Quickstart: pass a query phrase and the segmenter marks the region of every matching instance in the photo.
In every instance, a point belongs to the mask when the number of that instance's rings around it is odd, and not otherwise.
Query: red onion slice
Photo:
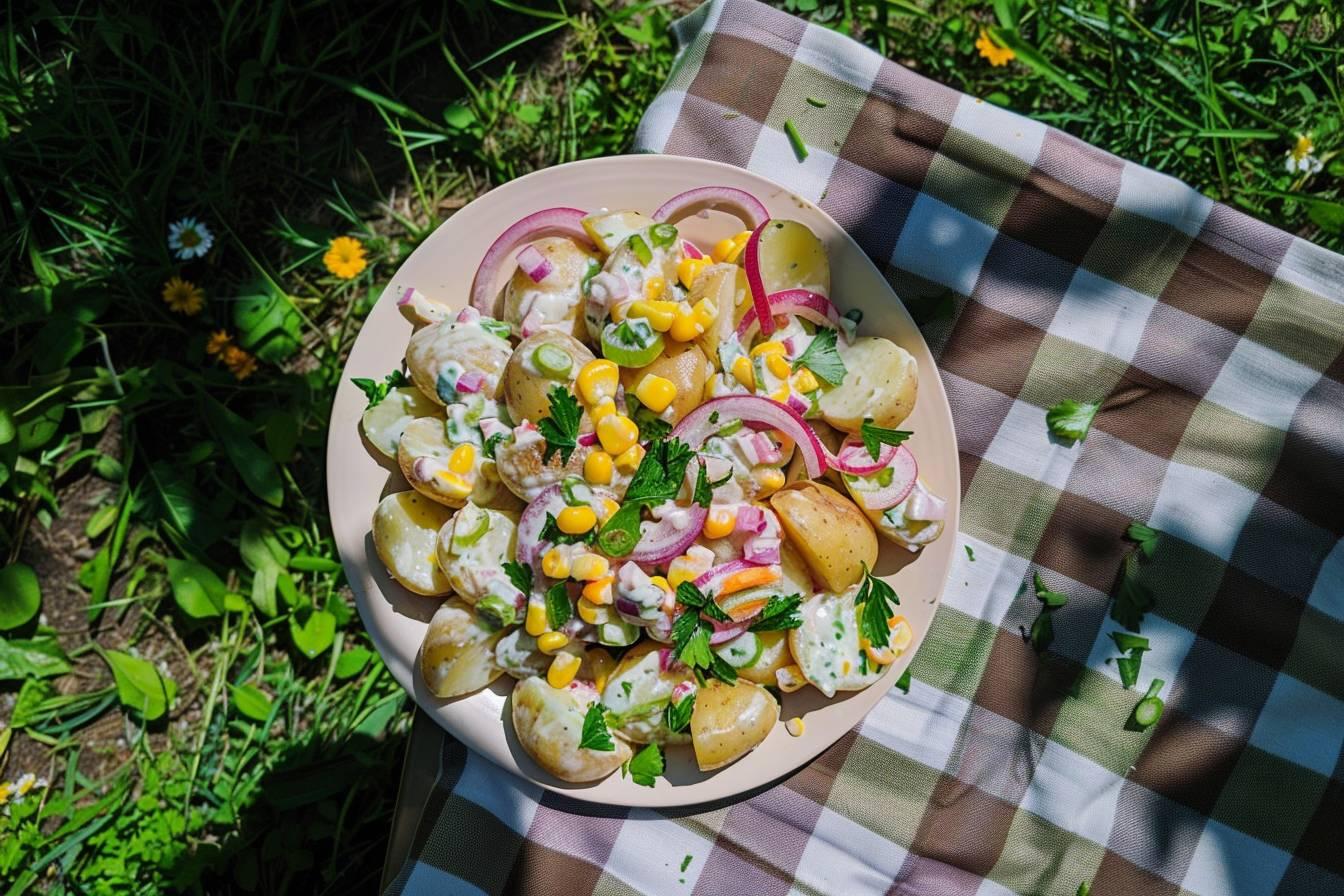
[[[683,239],[681,242],[682,251],[684,256],[693,259],[701,259],[705,257],[703,252],[691,241]]]
[[[894,472],[890,485],[870,490],[853,489],[854,493],[860,504],[866,509],[875,511],[888,509],[897,505],[909,495],[917,481],[918,467],[914,455],[902,444],[897,449],[893,459],[889,465]]]
[[[791,289],[770,294],[765,300],[768,309],[765,313],[770,320],[770,331],[762,331],[768,336],[775,326],[774,317],[784,315],[795,315],[816,324],[842,329],[842,318],[831,301],[820,294],[801,289]],[[735,335],[745,346],[756,331],[760,318],[759,304],[747,311],[738,325]]]
[[[484,375],[479,371],[474,370],[462,373],[459,377],[455,387],[457,392],[464,394],[471,394],[479,392],[484,382]]]
[[[759,224],[753,231],[745,246],[742,257],[754,308],[748,314],[755,314],[761,334],[767,337],[773,333],[776,327],[770,308],[762,274],[760,268],[760,238],[768,221]]]
[[[514,249],[521,245],[543,237],[556,236],[567,237],[590,247],[594,245],[581,224],[586,212],[576,208],[557,207],[538,211],[519,220],[504,231],[487,250],[476,272],[470,296],[470,305],[485,315],[496,317],[495,306],[498,295],[497,284],[500,268]]]
[[[844,440],[831,465],[842,472],[862,476],[874,474],[891,464],[899,446],[884,443],[880,445],[878,457],[875,461],[860,438],[850,435]]]
[[[556,514],[565,506],[564,498],[560,485],[556,484],[543,489],[537,496],[522,512],[519,518],[516,535],[517,545],[517,561],[525,565],[531,565],[540,558],[542,544],[540,536],[545,526],[547,513]]]
[[[763,204],[751,194],[739,189],[725,186],[707,186],[683,192],[669,199],[653,213],[652,219],[657,222],[667,221],[674,223],[688,216],[702,211],[713,210],[724,212],[736,217],[753,230],[769,219],[769,213]]]
[[[798,412],[763,396],[749,395],[730,395],[709,400],[692,411],[677,424],[671,434],[696,450],[727,421],[740,419],[747,423],[758,423],[777,430],[795,442],[797,451],[801,453],[809,478],[819,478],[826,469],[825,450],[815,433]]]
[[[749,629],[757,613],[749,619],[735,622],[721,622],[717,620],[709,620],[715,629],[710,636],[709,642],[713,647],[738,637]]]
[[[662,520],[654,522],[641,522],[639,540],[627,559],[640,564],[655,564],[667,562],[682,554],[696,539],[703,529],[709,510],[693,502],[690,506],[683,508],[679,506],[676,511],[666,514]],[[679,513],[685,513],[686,526],[680,529],[674,524]]]
[[[518,266],[525,272],[534,283],[539,283],[552,272],[553,268],[551,264],[534,245],[530,244],[518,253],[517,260]]]

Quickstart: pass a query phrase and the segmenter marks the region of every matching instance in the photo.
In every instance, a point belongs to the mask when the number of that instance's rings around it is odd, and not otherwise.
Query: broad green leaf
[[[290,554],[277,535],[268,528],[263,521],[253,519],[245,523],[241,531],[239,543],[240,554],[244,562],[250,569],[257,571],[267,568],[284,568],[290,564]]]
[[[187,559],[167,558],[166,563],[175,600],[184,613],[196,620],[220,615],[224,608],[224,600],[227,589],[223,582],[212,570],[193,560]]]
[[[283,485],[275,461],[252,441],[247,423],[241,418],[212,398],[203,396],[203,407],[206,420],[232,463],[238,471],[249,490],[268,504],[279,508],[283,502]]]
[[[36,678],[28,678],[21,688],[10,719],[10,728],[19,729],[27,727],[39,718],[48,702],[59,697],[54,687],[48,680]]]
[[[299,348],[302,319],[286,296],[276,294],[263,280],[255,279],[243,287],[243,293],[234,304],[233,318],[237,332],[239,345],[266,361],[277,362],[285,360]]]
[[[26,564],[16,562],[0,569],[0,630],[10,630],[26,624],[38,613],[41,603],[41,591],[36,575],[32,569]]]
[[[71,668],[67,657],[54,637],[45,636],[28,640],[0,640],[0,681],[48,677],[68,673]]]
[[[338,679],[345,679],[353,677],[363,670],[372,656],[372,651],[362,647],[356,647],[342,653],[337,661],[334,674]]]
[[[17,422],[17,444],[19,452],[32,452],[45,446],[58,432],[67,407],[63,401],[53,399],[46,402],[35,409],[24,414],[22,419]]]
[[[7,444],[15,438],[17,431],[12,414],[7,408],[0,407],[0,445]]]
[[[267,417],[263,431],[266,448],[272,459],[278,463],[284,463],[290,460],[296,447],[300,435],[299,422],[294,413],[283,410],[275,410]]]
[[[304,553],[293,555],[290,567],[297,571],[306,572],[339,572],[342,568],[340,563],[331,559]]]
[[[87,539],[94,540],[116,521],[120,508],[118,504],[107,504],[98,508],[90,517],[86,524],[85,532]]]
[[[272,706],[272,698],[256,686],[244,685],[229,685],[233,704],[240,714],[257,721],[264,722],[269,717]]]
[[[33,338],[34,366],[40,373],[49,373],[66,367],[84,346],[84,337],[83,328],[79,322],[67,316],[61,315],[51,317],[37,332]]]
[[[336,628],[336,621],[332,614],[323,610],[316,610],[305,613],[296,613],[290,617],[290,630],[295,646],[306,656],[311,659],[319,655],[329,648],[333,642]],[[299,618],[306,615],[301,623]]]
[[[119,700],[123,705],[139,714],[145,721],[153,721],[164,715],[174,700],[177,692],[177,685],[173,680],[162,675],[153,663],[118,650],[105,650],[101,651],[113,675]]]
[[[1344,234],[1344,204],[1325,200],[1311,199],[1313,200],[1302,200],[1306,203],[1308,215],[1313,222],[1328,233],[1337,235]]]
[[[268,567],[254,572],[251,596],[252,603],[264,614],[271,617],[275,616],[278,610],[276,595],[276,588],[280,570],[275,567]]]
[[[217,540],[222,533],[222,521],[205,509],[203,500],[192,482],[183,475],[171,461],[159,461],[148,468],[152,496],[158,504],[155,515],[180,539],[203,551]]]

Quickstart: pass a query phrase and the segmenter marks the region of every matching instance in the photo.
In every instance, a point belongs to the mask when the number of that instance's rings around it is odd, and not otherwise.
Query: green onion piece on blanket
[[[808,155],[808,149],[796,127],[791,120],[784,121],[784,129],[797,157],[800,162],[804,161]]]

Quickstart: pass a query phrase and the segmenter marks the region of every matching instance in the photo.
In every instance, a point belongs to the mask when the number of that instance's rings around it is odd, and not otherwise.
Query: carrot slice
[[[740,622],[751,617],[753,615],[764,608],[769,599],[764,598],[757,600],[750,600],[742,603],[734,607],[728,614],[731,619],[735,622]]]
[[[754,587],[771,583],[781,578],[781,572],[776,568],[769,566],[761,566],[742,570],[732,574],[721,580],[719,589],[717,593],[719,597]]]

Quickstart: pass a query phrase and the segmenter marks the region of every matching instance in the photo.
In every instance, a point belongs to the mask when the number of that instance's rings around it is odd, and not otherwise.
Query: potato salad
[[[916,553],[944,531],[945,502],[922,482],[902,426],[917,401],[916,358],[891,340],[862,332],[862,315],[834,305],[826,247],[803,223],[770,218],[761,202],[736,188],[706,187],[676,196],[655,211],[548,208],[516,222],[486,251],[465,307],[461,297],[405,288],[398,306],[415,328],[405,352],[405,372],[358,382],[371,399],[361,423],[370,449],[394,459],[406,482],[373,510],[372,540],[391,577],[410,591],[441,602],[426,630],[418,664],[426,686],[441,699],[466,695],[506,676],[515,681],[508,714],[519,744],[545,771],[566,782],[594,782],[618,771],[649,787],[663,771],[664,749],[688,745],[702,771],[727,766],[759,745],[780,721],[781,694],[812,686],[828,697],[872,685],[915,639],[891,585],[872,574],[881,538]],[[680,234],[677,222],[711,209],[738,217],[744,229],[711,245],[697,245]],[[793,717],[784,727],[799,736],[806,720]]]

